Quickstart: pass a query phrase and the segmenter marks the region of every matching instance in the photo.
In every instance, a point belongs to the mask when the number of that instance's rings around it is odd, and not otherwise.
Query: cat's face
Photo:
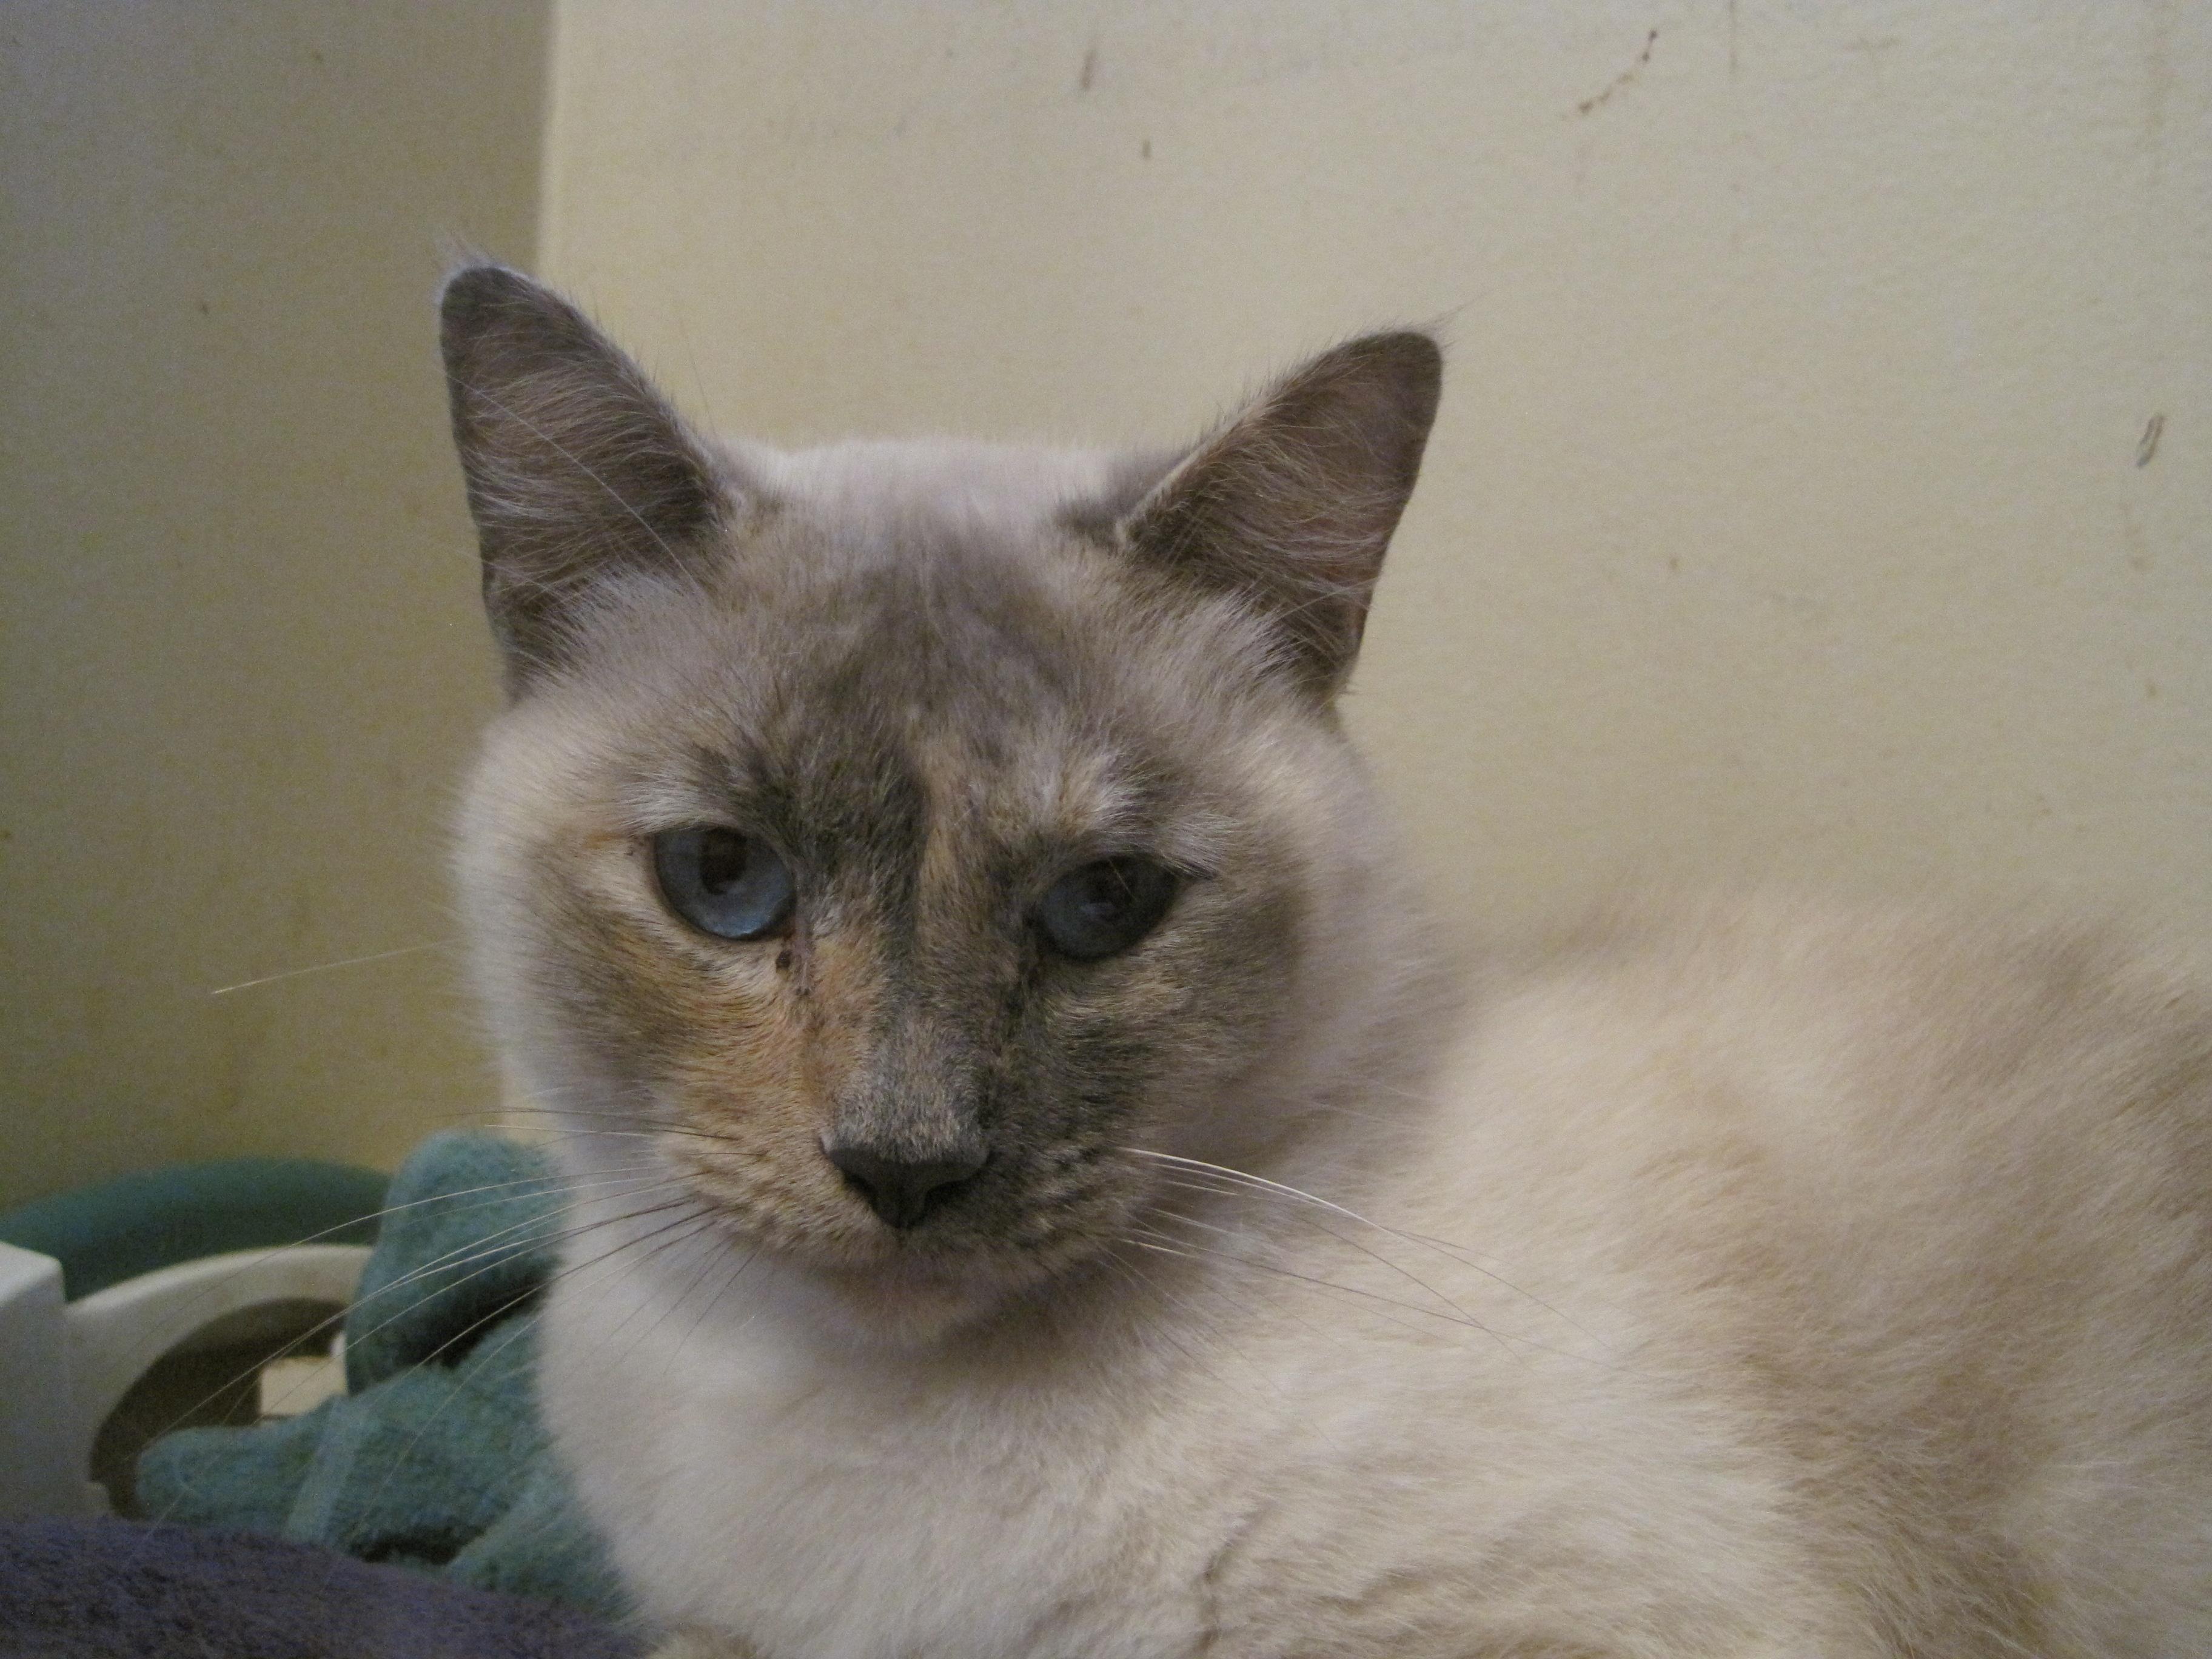
[[[799,456],[714,452],[681,430],[632,369],[560,302],[508,272],[461,276],[446,305],[457,426],[485,544],[488,602],[509,654],[513,703],[490,734],[465,826],[463,867],[483,975],[511,1060],[545,1102],[629,1160],[645,1135],[732,1241],[810,1269],[884,1330],[922,1333],[988,1306],[1128,1237],[1160,1176],[1139,1148],[1205,1157],[1252,1126],[1225,1123],[1244,1080],[1295,1042],[1357,888],[1362,789],[1328,704],[1355,648],[1368,586],[1413,473],[1434,394],[1433,349],[1402,337],[1352,367],[1358,434],[1252,505],[1253,467],[1280,458],[1283,420],[1250,416],[1176,465],[955,446],[852,446]],[[1261,412],[1312,429],[1295,380]],[[1316,507],[1316,465],[1363,468]]]

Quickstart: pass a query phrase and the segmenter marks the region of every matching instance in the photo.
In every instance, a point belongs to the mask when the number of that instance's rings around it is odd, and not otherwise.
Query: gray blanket
[[[0,1522],[0,1655],[8,1659],[635,1659],[641,1649],[634,1638],[583,1614],[535,1600],[467,1589],[397,1567],[377,1565],[278,1539],[118,1521]]]

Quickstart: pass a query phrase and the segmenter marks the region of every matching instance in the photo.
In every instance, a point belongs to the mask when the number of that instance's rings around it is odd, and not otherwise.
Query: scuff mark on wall
[[[2149,419],[2137,446],[2135,464],[2138,469],[2148,466],[2155,456],[2162,434],[2166,416],[2162,412],[2154,414]]]

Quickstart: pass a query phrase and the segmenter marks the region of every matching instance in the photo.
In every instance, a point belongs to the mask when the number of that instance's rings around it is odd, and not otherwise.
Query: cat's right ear
[[[515,695],[572,653],[578,606],[592,588],[611,576],[643,572],[678,574],[707,554],[712,531],[737,501],[730,480],[638,368],[569,303],[519,272],[489,264],[464,268],[447,281],[440,300],[441,334],[454,435],[480,543],[485,610],[506,658],[507,688]]]
[[[1415,482],[1440,393],[1442,357],[1435,341],[1425,333],[1396,331],[1355,339],[1314,358],[1255,400],[1170,468],[1120,519],[1115,532],[1132,554],[1206,589],[1234,594],[1267,618],[1291,677],[1321,701],[1332,699],[1351,672],[1384,554]]]

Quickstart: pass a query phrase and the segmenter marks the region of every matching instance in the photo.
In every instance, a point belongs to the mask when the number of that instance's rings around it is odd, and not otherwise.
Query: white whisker
[[[431,941],[337,961],[324,963],[272,974],[210,989],[207,994],[210,997],[225,996],[235,992],[319,974],[393,959],[401,957],[449,948],[451,941]]]

